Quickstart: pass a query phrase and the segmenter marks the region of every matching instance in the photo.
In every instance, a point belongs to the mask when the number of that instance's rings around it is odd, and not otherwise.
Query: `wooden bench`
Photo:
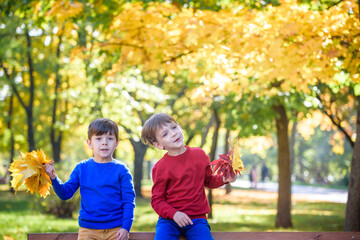
[[[360,232],[211,232],[216,240],[360,240]],[[77,233],[27,233],[27,240],[77,240]],[[150,240],[154,239],[154,232],[130,232],[130,240]],[[179,240],[184,240],[186,239],[180,236]]]

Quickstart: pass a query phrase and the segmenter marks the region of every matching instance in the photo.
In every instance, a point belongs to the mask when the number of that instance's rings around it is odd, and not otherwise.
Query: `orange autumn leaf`
[[[51,181],[49,177],[45,171],[45,164],[52,162],[46,156],[42,150],[37,150],[39,151],[34,151],[25,153],[21,153],[22,159],[16,159],[10,166],[9,170],[12,174],[10,175],[14,178],[11,181],[11,187],[16,191],[25,184],[27,189],[31,194],[35,193],[39,193],[44,199],[50,192],[50,188],[52,185]]]
[[[241,171],[245,170],[244,165],[241,159],[240,146],[240,142],[238,141],[233,147],[231,144],[229,140],[228,141],[231,147],[231,149],[228,154],[225,154],[219,155],[220,158],[212,162],[211,165],[213,168],[214,173],[218,174],[225,177],[226,178],[231,177],[229,176],[234,177],[238,174],[241,175]]]

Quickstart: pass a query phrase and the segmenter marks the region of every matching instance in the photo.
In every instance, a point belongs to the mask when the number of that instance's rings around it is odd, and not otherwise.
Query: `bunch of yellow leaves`
[[[48,159],[42,150],[37,150],[39,151],[34,151],[25,153],[21,153],[22,159],[18,159],[13,162],[10,166],[9,171],[13,173],[10,175],[14,178],[11,181],[11,187],[17,191],[25,183],[27,190],[31,192],[32,195],[35,192],[40,194],[44,199],[50,192],[50,186],[52,186],[51,180],[45,171],[45,163],[51,163],[52,160]]]

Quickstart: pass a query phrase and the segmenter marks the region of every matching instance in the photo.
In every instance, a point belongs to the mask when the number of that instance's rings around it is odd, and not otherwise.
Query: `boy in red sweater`
[[[209,158],[201,148],[191,148],[184,145],[184,140],[183,131],[181,127],[172,116],[164,113],[157,113],[150,117],[145,123],[142,130],[142,141],[146,144],[150,144],[159,149],[168,151],[163,157],[157,162],[153,168],[152,173],[153,184],[151,202],[153,208],[159,216],[155,233],[155,240],[177,240],[182,233],[189,240],[210,239],[214,239],[210,231],[210,227],[207,221],[206,216],[210,211],[204,187],[211,188],[217,188],[229,182],[234,182],[237,178],[231,178],[225,179],[221,176],[213,175],[210,165]]]

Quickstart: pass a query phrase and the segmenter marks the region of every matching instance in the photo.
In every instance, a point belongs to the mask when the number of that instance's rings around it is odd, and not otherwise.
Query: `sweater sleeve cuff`
[[[62,182],[60,179],[60,177],[59,179],[57,175],[55,179],[51,179],[51,180],[53,187],[55,186],[59,186]]]
[[[168,218],[173,219],[174,218],[174,214],[179,210],[173,209],[172,208],[169,212],[169,214]]]
[[[132,226],[132,222],[130,221],[124,221],[122,227],[123,228],[127,230],[129,233]]]

